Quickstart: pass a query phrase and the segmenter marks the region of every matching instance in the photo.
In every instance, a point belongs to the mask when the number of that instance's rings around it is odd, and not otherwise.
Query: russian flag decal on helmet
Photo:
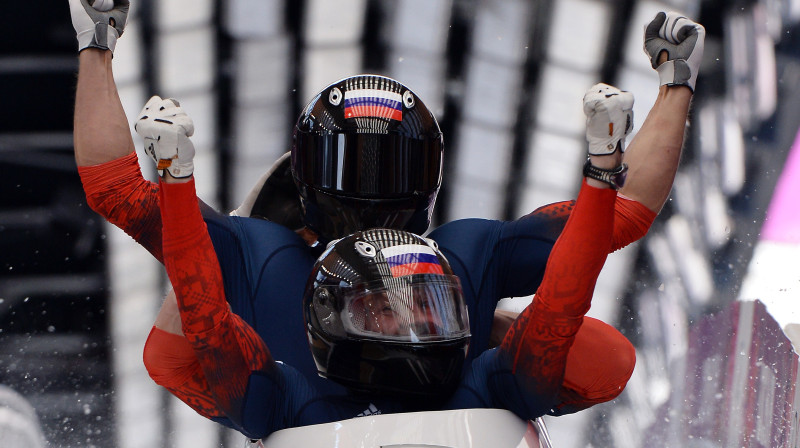
[[[344,95],[345,109],[345,118],[370,117],[381,118],[402,121],[402,96],[398,93],[384,90],[374,89],[347,90]]]
[[[404,244],[384,248],[380,250],[389,267],[393,277],[399,277],[416,274],[443,274],[443,270],[433,249],[428,246],[417,244]]]

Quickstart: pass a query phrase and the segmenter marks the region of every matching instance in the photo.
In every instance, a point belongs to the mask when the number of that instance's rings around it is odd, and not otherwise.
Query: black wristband
[[[616,190],[618,190],[623,187],[626,179],[628,167],[627,164],[623,163],[619,166],[613,169],[603,169],[592,165],[589,159],[587,159],[583,168],[583,175],[586,177],[601,181],[608,184]]]

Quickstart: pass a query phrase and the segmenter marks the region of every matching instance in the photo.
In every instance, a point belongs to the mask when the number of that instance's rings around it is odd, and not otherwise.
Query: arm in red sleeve
[[[181,315],[182,328],[198,359],[217,407],[234,422],[242,422],[242,406],[249,378],[252,372],[264,372],[274,375],[277,370],[266,345],[254,330],[230,310],[225,298],[221,271],[205,224],[200,213],[193,180],[186,183],[162,184],[160,194],[162,207],[164,260],[167,272],[175,290]]]
[[[107,220],[124,231],[153,255],[157,260],[162,261],[162,253],[161,216],[159,210],[158,185],[143,179],[136,153],[131,154],[102,164],[89,166],[79,166],[78,170],[87,199],[88,205]]]
[[[166,332],[154,326],[146,340],[143,356],[143,361],[148,373],[155,383],[166,389],[201,415],[210,419],[223,417],[221,410],[217,407],[199,361],[187,339],[182,336]]]
[[[616,199],[615,206],[614,231],[613,231],[611,252],[616,251],[644,237],[649,230],[657,215],[657,214],[639,202],[619,194]]]
[[[639,202],[619,194],[615,201],[615,214],[614,227],[612,239],[611,252],[621,249],[645,236],[655,219],[657,214]],[[554,220],[566,220],[574,208],[576,200],[552,203],[538,208],[531,214],[545,215]],[[563,227],[559,226],[555,228],[561,233]],[[552,237],[557,238],[558,234]]]
[[[511,369],[521,386],[545,406],[554,402],[563,382],[567,356],[586,312],[588,312],[597,278],[611,249],[614,220],[616,192],[610,189],[598,189],[587,185],[584,181],[580,194],[562,233],[555,244],[548,260],[543,280],[531,304],[521,313],[507,333],[500,346],[501,354],[508,360]]]

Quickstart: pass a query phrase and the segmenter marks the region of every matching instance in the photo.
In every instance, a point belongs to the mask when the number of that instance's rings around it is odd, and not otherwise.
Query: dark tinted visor
[[[336,134],[321,135],[297,132],[295,138],[293,156],[294,176],[298,181],[327,191],[360,197],[381,197],[404,196],[410,193],[433,190],[439,187],[441,180],[442,154],[442,135],[425,139],[411,138],[396,134]]]

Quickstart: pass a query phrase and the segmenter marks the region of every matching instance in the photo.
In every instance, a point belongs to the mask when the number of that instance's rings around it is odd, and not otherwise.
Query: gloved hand
[[[703,56],[705,32],[704,27],[675,12],[659,12],[653,20],[645,27],[644,38],[644,49],[650,58],[652,67],[656,69],[660,78],[660,85],[685,85],[694,91],[700,64]],[[667,61],[659,65],[659,56],[662,51],[667,51]]]
[[[101,0],[69,0],[72,21],[77,36],[79,52],[87,48],[96,48],[114,51],[117,39],[122,35],[126,24],[129,7],[129,0],[113,0],[114,7],[107,11],[100,11],[94,8],[92,4],[101,2]]]
[[[195,155],[195,149],[189,137],[193,135],[194,129],[192,120],[182,109],[177,101],[171,98],[163,99],[158,96],[153,96],[143,108],[135,125],[136,132],[144,139],[145,151],[156,163],[159,175],[164,176],[163,170],[167,170],[174,178],[183,178],[191,176],[193,172],[193,159]]]
[[[619,145],[620,151],[624,153],[625,145],[625,138],[633,128],[633,110],[634,98],[631,93],[603,83],[599,83],[588,89],[584,96],[583,103],[583,109],[586,116],[586,138],[589,143],[589,155],[604,155],[613,154]]]

